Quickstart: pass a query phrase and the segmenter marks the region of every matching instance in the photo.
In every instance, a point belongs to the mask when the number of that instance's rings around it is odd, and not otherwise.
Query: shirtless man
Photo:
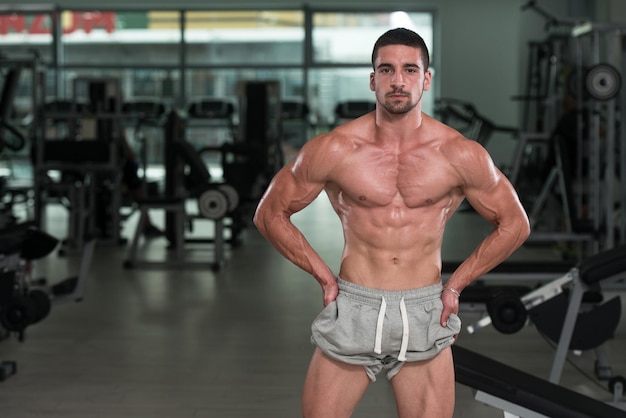
[[[529,222],[513,187],[480,145],[421,112],[422,93],[430,88],[429,53],[421,37],[407,29],[394,29],[382,35],[373,48],[370,87],[376,97],[376,110],[309,141],[296,158],[277,173],[257,208],[254,221],[258,229],[281,254],[314,277],[322,287],[324,309],[312,324],[312,341],[316,346],[305,381],[302,402],[303,416],[307,418],[330,418],[349,417],[377,373],[385,370],[395,393],[398,417],[453,417],[455,384],[453,361],[450,347],[461,328],[458,314],[458,295],[471,282],[503,261],[524,242],[529,233]],[[345,242],[339,274],[335,275],[290,220],[291,216],[311,203],[324,190],[342,223]],[[485,218],[494,225],[494,229],[456,270],[442,288],[441,271],[441,249],[445,225],[464,198]]]

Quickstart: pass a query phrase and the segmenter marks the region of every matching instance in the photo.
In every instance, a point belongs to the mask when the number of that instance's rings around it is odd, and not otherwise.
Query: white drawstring
[[[400,352],[398,358],[399,361],[406,361],[406,354],[408,347],[409,328],[407,312],[404,298],[401,298],[400,303],[400,309],[403,328],[403,332]],[[382,353],[382,336],[384,319],[386,312],[387,304],[383,295],[380,307],[377,322],[374,351],[377,355]]]
[[[376,330],[375,345],[374,352],[377,354],[382,354],[382,347],[381,349],[382,342],[382,338],[383,324],[386,311],[386,302],[384,296],[382,296],[382,300],[380,308],[378,317]]]
[[[402,337],[401,348],[398,358],[399,361],[406,361],[406,354],[408,346],[409,329],[407,311],[403,297],[400,302],[400,310],[402,319],[403,327],[403,333]]]

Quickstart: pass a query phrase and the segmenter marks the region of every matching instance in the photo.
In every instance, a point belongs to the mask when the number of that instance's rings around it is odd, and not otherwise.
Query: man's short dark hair
[[[420,50],[425,71],[429,68],[429,54],[428,49],[422,37],[413,31],[405,28],[397,28],[395,29],[391,29],[380,36],[374,45],[372,55],[372,66],[374,67],[376,59],[378,55],[378,51],[381,47],[393,45],[403,45],[415,48]]]

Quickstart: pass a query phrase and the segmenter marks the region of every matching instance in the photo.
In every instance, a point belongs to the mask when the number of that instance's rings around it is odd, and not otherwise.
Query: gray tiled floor
[[[321,307],[321,293],[315,281],[280,257],[252,228],[245,232],[244,245],[229,252],[227,264],[216,274],[209,269],[125,270],[122,265],[126,247],[97,247],[84,301],[80,303],[56,306],[48,318],[27,330],[26,342],[7,340],[0,343],[0,359],[18,360],[19,373],[0,384],[0,416],[9,418],[38,417],[174,417],[239,418],[244,417],[291,418],[299,416],[299,397],[305,371],[313,349],[309,342],[309,325]],[[535,329],[527,327],[517,334],[503,335],[489,327],[471,335],[464,332],[458,339],[459,344],[542,377],[547,377],[553,351]],[[326,201],[320,199],[294,218],[313,245],[334,269],[338,266],[341,247],[341,229]],[[486,226],[471,213],[459,213],[452,220],[446,237],[444,257],[459,260],[485,234]],[[354,417],[395,417],[393,398],[389,385],[382,378],[369,388]],[[35,274],[53,281],[72,275],[77,271],[77,256],[59,257],[55,254],[36,263]],[[486,418],[502,416],[502,412],[474,401],[470,388],[458,385],[455,418],[477,417]],[[609,399],[610,395],[571,366],[566,366],[563,381],[565,386],[601,399]],[[621,323],[617,333],[606,347],[616,372],[626,373],[626,362],[624,358],[625,328]],[[555,258],[548,248],[528,247],[513,255],[518,259]],[[49,213],[51,232],[60,237],[64,236],[64,211],[52,209]],[[572,361],[591,376],[595,357],[593,352],[586,352]],[[466,325],[480,318],[475,312],[465,311],[461,315]],[[211,260],[211,251],[194,250],[194,258]],[[151,243],[151,252],[158,254],[164,241],[157,239]],[[131,217],[124,233],[128,237],[137,217]]]

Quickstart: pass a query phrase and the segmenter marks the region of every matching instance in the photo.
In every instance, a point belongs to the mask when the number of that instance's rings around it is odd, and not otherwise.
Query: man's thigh
[[[320,349],[316,347],[309,367],[304,386],[302,404],[304,418],[332,418],[350,417],[368,387],[370,380],[362,366],[351,365],[334,360],[323,353]]]
[[[448,418],[453,416],[455,401],[455,385],[454,368],[451,349],[449,346],[431,360],[405,363],[399,372],[391,380],[397,404],[399,418],[422,417],[429,417]]]

